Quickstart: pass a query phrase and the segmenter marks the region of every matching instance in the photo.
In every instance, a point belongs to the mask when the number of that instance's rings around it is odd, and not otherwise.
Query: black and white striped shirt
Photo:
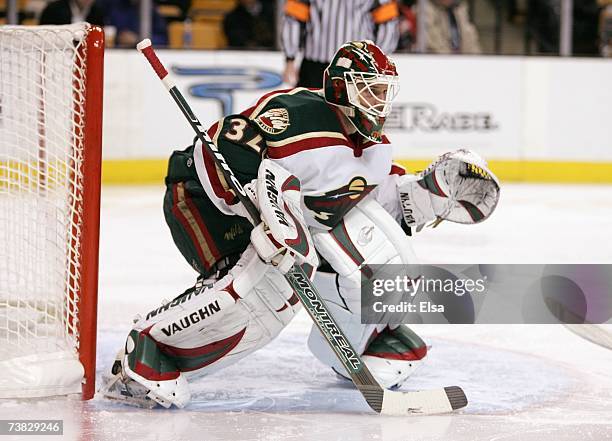
[[[373,41],[386,53],[391,53],[397,46],[399,35],[397,20],[398,8],[395,0],[287,0],[285,7],[285,13],[282,34],[282,45],[287,59],[293,59],[299,52],[303,40],[303,58],[317,62],[328,63],[341,45],[349,41],[369,39]]]

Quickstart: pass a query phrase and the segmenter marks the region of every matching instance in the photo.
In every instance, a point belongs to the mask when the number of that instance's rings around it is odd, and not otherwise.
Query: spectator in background
[[[385,54],[389,54],[396,49],[398,41],[398,8],[396,0],[286,0],[282,34],[282,44],[286,59],[284,82],[293,85],[297,82],[297,86],[316,88],[321,88],[323,84],[323,73],[338,48],[348,41],[369,39],[375,42]],[[301,49],[303,49],[303,56],[298,75],[295,59]]]
[[[77,23],[86,21],[94,25],[104,26],[104,15],[100,6],[93,0],[56,0],[47,4],[43,10],[39,22],[40,25],[57,25]]]
[[[598,26],[600,10],[597,0],[574,0],[573,5],[573,53],[577,55],[595,55],[599,54],[598,33]]]
[[[428,52],[444,54],[460,53],[467,54],[477,54],[481,53],[481,49],[476,28],[470,21],[467,4],[461,0],[429,0],[426,4],[426,28],[427,42],[426,46]]]
[[[602,57],[612,57],[612,0],[598,0],[598,4],[602,9],[600,13],[599,23],[600,45],[600,49]]]
[[[172,21],[184,21],[188,18],[188,14],[191,7],[191,0],[156,0],[155,3],[158,7],[166,8],[168,7],[173,8],[177,8],[178,13],[174,14],[164,15],[164,13],[161,13],[168,23]]]
[[[223,27],[230,47],[253,47],[270,48],[274,47],[275,33],[275,23],[274,4],[268,1],[250,0],[239,0],[236,8],[229,12],[224,18]]]
[[[397,49],[398,52],[412,52],[416,39],[416,15],[413,7],[417,0],[401,0],[399,3],[399,18],[398,22],[399,38]]]
[[[139,40],[140,20],[140,9],[139,0],[103,0],[106,12],[105,21],[108,26],[112,26],[116,29],[115,40],[115,46],[120,47],[135,47]],[[151,40],[154,45],[167,45],[167,35],[166,22],[157,12],[154,6],[152,12],[152,31]]]
[[[559,45],[561,0],[529,0],[528,8],[527,24],[531,35],[535,38],[537,52],[559,54]],[[572,52],[577,55],[594,55],[599,53],[598,40],[598,24],[600,8],[596,0],[574,0],[573,8]]]

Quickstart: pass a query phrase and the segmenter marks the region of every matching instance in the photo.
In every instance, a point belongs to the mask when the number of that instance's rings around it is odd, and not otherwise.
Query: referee
[[[295,63],[295,58],[299,51],[303,48],[303,57],[296,86],[315,88],[322,88],[323,73],[338,48],[348,41],[368,39],[374,41],[387,55],[396,49],[399,36],[398,23],[398,7],[395,0],[287,0],[284,11],[285,15],[282,31],[282,44],[286,59],[286,64],[283,78],[286,83],[296,84],[297,70]]]

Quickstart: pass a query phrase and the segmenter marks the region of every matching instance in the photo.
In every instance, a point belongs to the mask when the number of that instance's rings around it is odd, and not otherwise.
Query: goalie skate
[[[147,395],[151,392],[142,385],[131,379],[124,376],[122,371],[121,362],[118,353],[118,357],[115,361],[111,370],[111,376],[104,376],[104,385],[100,391],[105,398],[124,402],[131,405],[143,408],[151,409],[155,407],[158,403]]]
[[[142,408],[152,409],[157,406],[158,403],[147,396],[148,392],[143,386],[132,380],[128,379],[127,382],[119,374],[112,377],[105,377],[105,385],[101,391],[104,397],[111,400],[121,401],[127,404]]]
[[[169,409],[172,405],[182,408],[187,404],[190,398],[190,393],[186,378],[180,372],[174,379],[148,379],[131,370],[128,360],[128,354],[135,350],[134,341],[131,335],[126,343],[126,349],[118,352],[111,369],[111,377],[105,380],[105,386],[101,390],[104,396],[111,399],[120,400],[140,407],[153,408],[157,404]],[[137,334],[137,330],[131,332]]]

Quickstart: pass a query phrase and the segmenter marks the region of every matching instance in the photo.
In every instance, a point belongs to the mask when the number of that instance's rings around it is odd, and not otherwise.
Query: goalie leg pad
[[[337,282],[338,288],[337,292],[333,297],[340,297],[349,311],[356,314],[360,311],[361,280],[362,276],[373,279],[376,275],[370,265],[375,264],[410,264],[416,278],[419,272],[416,258],[408,238],[395,219],[373,198],[366,198],[350,211],[336,227],[328,231],[316,231],[313,235],[313,239],[320,254],[331,267],[334,273],[338,275]],[[329,301],[340,301],[338,298]]]
[[[427,353],[427,347],[423,340],[411,329],[405,325],[385,327],[378,335],[372,335],[373,339],[368,344],[363,356],[364,361],[379,381],[382,386],[388,388],[401,387],[404,383],[414,372],[420,368]]]
[[[267,344],[290,322],[300,308],[299,300],[283,276],[276,268],[261,261],[252,247],[249,247],[225,277],[199,290],[189,290],[171,302],[151,312],[136,323],[130,335],[133,341],[126,346],[126,362],[124,368],[124,375],[142,385],[150,391],[150,398],[164,405],[174,404],[180,407],[185,405],[189,398],[183,391],[188,379],[210,373],[235,362]]]
[[[312,236],[320,255],[332,266],[333,273],[319,271],[315,277],[315,284],[333,315],[351,343],[360,354],[364,354],[372,339],[383,332],[387,325],[365,325],[360,323],[361,289],[361,275],[371,278],[376,276],[369,265],[374,264],[411,264],[409,271],[411,276],[418,277],[419,268],[408,238],[393,217],[372,198],[366,198],[350,211],[340,224],[330,231],[317,232]],[[336,372],[347,375],[345,370],[335,356],[317,329],[313,327],[308,340],[309,348],[319,360],[333,368]],[[376,374],[379,359],[371,362],[374,376],[384,384],[393,385],[400,383],[399,379],[390,377],[381,370],[380,377]],[[400,370],[407,372],[407,366]]]

